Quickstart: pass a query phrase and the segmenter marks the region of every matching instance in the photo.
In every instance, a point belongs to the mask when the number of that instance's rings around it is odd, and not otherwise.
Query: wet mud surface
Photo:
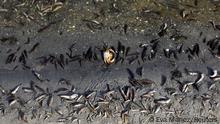
[[[79,124],[90,123],[99,124],[108,123],[114,124],[153,123],[219,123],[220,119],[220,82],[220,63],[220,43],[219,8],[219,1],[207,1],[199,2],[195,0],[192,4],[188,1],[179,1],[175,3],[177,12],[170,10],[174,2],[170,1],[166,4],[163,0],[158,3],[153,1],[135,1],[130,3],[121,1],[114,2],[90,1],[78,1],[74,2],[64,1],[43,2],[39,1],[22,1],[17,3],[12,1],[5,0],[1,3],[0,16],[2,20],[0,30],[0,106],[1,113],[0,123],[21,124],[25,123],[36,124],[81,123]],[[114,51],[114,62],[108,65],[103,61],[103,56],[106,49]],[[32,6],[36,6],[38,11],[30,10]],[[158,10],[154,9],[155,5],[159,5]],[[132,21],[138,15],[138,20]],[[89,8],[90,12],[83,12]],[[145,14],[141,13],[145,7]],[[165,9],[168,3],[169,9]],[[16,9],[11,9],[14,5]],[[190,12],[185,15],[185,11]],[[24,16],[19,16],[22,12]]]

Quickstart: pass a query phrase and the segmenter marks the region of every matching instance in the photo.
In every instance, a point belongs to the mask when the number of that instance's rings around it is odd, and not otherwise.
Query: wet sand
[[[85,8],[81,7],[87,2],[83,1],[79,1],[75,3],[65,3],[62,8],[51,15],[43,15],[41,21],[36,15],[32,21],[24,20],[24,25],[19,23],[20,15],[14,20],[2,21],[0,29],[0,108],[1,112],[0,123],[5,124],[12,124],[25,123],[36,124],[81,123],[79,124],[90,123],[99,124],[108,123],[112,124],[119,123],[129,124],[138,123],[192,123],[196,122],[201,123],[219,123],[220,119],[220,109],[219,58],[220,48],[219,44],[220,38],[219,22],[218,9],[218,5],[211,3],[207,4],[207,8],[215,6],[217,10],[210,15],[208,11],[204,11],[199,9],[203,4],[199,4],[197,16],[193,20],[191,16],[183,17],[177,12],[169,15],[169,9],[163,15],[142,15],[141,19],[146,19],[149,23],[143,23],[143,21],[132,21],[132,19],[138,13],[134,13],[141,3],[116,3],[122,6],[121,10],[116,11],[118,7],[113,9],[112,15],[107,12],[106,16],[93,19],[93,14],[83,12],[88,8],[95,8],[92,12],[112,4],[107,2],[106,4],[102,3],[93,4],[89,2]],[[102,57],[104,47],[110,48],[114,50],[116,54],[114,63],[110,65],[105,64]],[[75,6],[72,15],[66,11],[72,6]],[[204,17],[199,15],[206,12],[208,20],[204,20]],[[76,10],[82,11],[82,14],[73,16]],[[61,14],[66,14],[64,20],[60,21]],[[136,9],[126,12],[129,7],[135,7]],[[24,4],[17,10],[23,12]],[[2,18],[6,18],[8,13],[0,16]],[[113,16],[118,14],[118,19],[114,20]],[[39,1],[35,5],[46,4]],[[6,8],[5,2],[0,4]],[[26,8],[31,7],[28,2]],[[149,3],[149,7],[156,6]],[[11,4],[7,3],[9,9]],[[183,3],[179,3],[181,8]],[[210,21],[214,21],[214,26]],[[33,14],[31,10],[29,15]],[[10,16],[15,16],[15,13]],[[43,20],[48,17],[48,20]],[[49,9],[48,12],[53,11]]]
[[[76,117],[82,123],[148,123],[150,117],[156,119],[154,122],[165,121],[170,121],[169,117],[192,118],[199,117],[200,121],[211,121],[209,120],[201,120],[205,117],[212,119],[219,119],[219,82],[209,77],[212,73],[207,70],[218,70],[219,60],[209,52],[210,46],[206,44],[219,36],[219,31],[213,30],[211,26],[207,27],[195,27],[179,24],[177,28],[182,29],[180,33],[188,38],[180,41],[171,40],[169,36],[159,37],[156,30],[146,36],[148,32],[140,33],[126,32],[128,33],[105,31],[95,33],[83,32],[71,33],[65,32],[61,35],[56,32],[50,32],[34,35],[35,29],[30,30],[33,34],[22,33],[22,29],[13,30],[9,28],[1,28],[1,37],[10,36],[18,38],[15,44],[7,44],[7,41],[1,45],[1,73],[0,77],[1,87],[5,89],[7,93],[1,95],[1,102],[4,106],[4,112],[1,118],[6,123],[24,123],[25,120],[29,123],[59,123],[56,121],[67,121],[63,123],[70,123],[72,117]],[[108,46],[112,46],[117,50],[119,41],[125,46],[131,48],[127,56],[123,62],[120,61],[108,66],[105,65],[101,57],[101,53],[98,48],[102,48],[104,41]],[[52,55],[59,58],[62,53],[70,62],[63,67],[57,64],[57,70],[52,62],[42,63],[40,57]],[[33,52],[29,53],[25,64],[17,59],[7,64],[5,63],[9,54],[15,52],[18,59],[24,50],[29,51],[37,42],[39,45]],[[191,75],[185,72],[186,69],[199,74],[204,74],[204,78],[198,84],[198,89],[193,85],[189,85],[188,90],[183,92],[184,83],[194,82],[198,79],[198,75]],[[79,95],[74,99],[69,101],[60,99],[61,95],[70,91],[73,86],[75,89],[73,93]],[[183,44],[181,52],[176,52],[177,59],[171,54],[170,58],[167,58],[164,53],[165,48],[174,50]],[[128,70],[135,76],[131,79],[139,80],[146,79],[153,81],[153,84],[132,84],[129,78],[131,75]],[[78,55],[82,58],[80,67],[79,60],[72,61],[66,54],[72,44],[76,44],[72,47],[73,55]],[[158,38],[156,57],[150,59],[152,47],[155,42],[151,43],[149,42]],[[93,56],[90,60],[87,58],[83,59],[83,53],[85,54],[91,46],[93,53],[98,55],[96,60]],[[133,97],[123,98],[119,88],[123,88],[125,93],[133,91],[136,95]],[[78,114],[73,112],[75,111],[74,104],[82,103],[84,110]],[[196,43],[199,45],[199,52],[198,56],[194,53],[187,52],[188,48],[193,49]],[[143,47],[144,44],[148,46],[144,61],[142,57]],[[141,95],[152,90],[156,92],[146,98]],[[17,85],[19,85],[18,90],[15,94],[11,94],[10,91]],[[32,83],[34,91],[26,92],[25,88],[29,88]],[[88,91],[93,93],[90,98],[84,98]],[[18,101],[10,106],[10,97]],[[21,120],[18,116],[19,111],[25,112]],[[68,84],[62,83],[57,83],[62,79],[68,80]],[[48,100],[52,94],[53,102],[48,106]],[[35,100],[42,94],[47,95],[41,100]],[[103,97],[108,91],[112,91],[112,95]],[[155,101],[159,99],[166,100],[160,104]],[[92,110],[90,104],[93,106],[99,106],[96,110]],[[56,112],[57,108],[61,110],[62,114]],[[36,117],[31,116],[36,109]],[[77,99],[80,95],[85,96],[77,101]],[[137,74],[136,69],[141,67],[142,68]],[[36,86],[42,87],[43,91],[39,90]],[[30,38],[30,43],[27,43],[27,38]],[[217,53],[217,47],[212,51]],[[17,52],[16,51],[18,47],[22,47]],[[203,42],[206,37],[206,43]],[[188,60],[191,55],[192,59]],[[11,48],[11,52],[7,53]],[[139,57],[132,61],[137,56]],[[108,84],[110,89],[107,89]],[[58,93],[57,89],[61,90]],[[157,120],[159,118],[164,120]],[[123,120],[124,118],[129,120]]]

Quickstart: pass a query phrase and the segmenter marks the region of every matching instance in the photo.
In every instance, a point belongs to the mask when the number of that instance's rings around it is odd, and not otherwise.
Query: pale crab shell
[[[115,60],[115,54],[114,50],[110,49],[106,49],[108,50],[104,51],[103,56],[105,65],[106,64],[112,64]]]

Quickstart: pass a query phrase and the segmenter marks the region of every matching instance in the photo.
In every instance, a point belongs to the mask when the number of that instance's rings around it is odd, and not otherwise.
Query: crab
[[[107,49],[103,51],[103,55],[104,63],[109,65],[115,62],[115,55],[116,57],[115,52],[113,49],[109,48],[107,48]]]

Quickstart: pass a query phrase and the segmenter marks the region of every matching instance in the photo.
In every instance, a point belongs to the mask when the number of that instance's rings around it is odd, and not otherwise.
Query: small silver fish
[[[13,99],[9,101],[9,106],[10,106],[14,105],[17,101],[17,99]]]
[[[213,70],[213,74],[209,75],[210,78],[213,78],[217,76],[218,75],[218,71],[217,70]]]
[[[162,97],[164,98],[156,99],[154,101],[155,103],[162,104],[167,104],[171,102],[171,99],[167,97]]]
[[[13,88],[10,92],[10,94],[14,94],[12,95],[16,94],[16,93],[20,87],[22,85],[20,84],[19,84]]]
[[[45,99],[47,95],[44,93],[39,95],[35,98],[36,101],[39,102]]]
[[[182,92],[184,93],[188,91],[189,85],[190,84],[184,84],[181,89],[181,93]]]
[[[78,97],[78,94],[74,93],[71,93],[67,94],[61,94],[59,95],[60,97],[61,98],[69,100],[72,100]]]
[[[88,99],[96,94],[96,91],[92,91],[84,96],[86,97],[84,98]]]
[[[199,74],[198,75],[198,76],[194,83],[196,84],[199,83],[204,79],[205,75],[206,74],[201,73]]]
[[[27,87],[22,87],[22,90],[26,93],[33,93],[35,91],[31,88]]]
[[[217,76],[210,78],[214,81],[216,81],[220,80],[220,75],[217,75]]]
[[[80,108],[84,106],[84,103],[78,102],[76,102],[71,105],[75,108]]]
[[[53,101],[53,95],[51,93],[48,97],[47,102],[47,106],[50,107],[52,105]]]
[[[160,111],[161,107],[159,105],[155,105],[153,108],[153,113],[158,113]]]
[[[0,85],[0,91],[4,94],[6,94],[6,92],[4,88]]]
[[[155,90],[151,90],[147,92],[142,94],[141,97],[144,98],[148,98],[153,96],[157,91]]]

